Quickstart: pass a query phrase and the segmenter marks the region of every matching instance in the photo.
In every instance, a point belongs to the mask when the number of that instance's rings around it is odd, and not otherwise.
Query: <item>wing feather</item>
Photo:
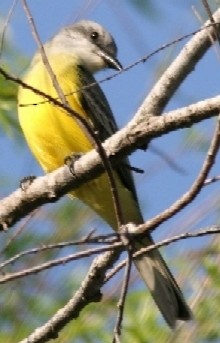
[[[95,84],[89,88],[83,89],[83,87],[87,86],[96,82],[96,81],[92,75],[82,67],[79,67],[80,69],[79,73],[82,90],[80,93],[82,107],[89,116],[94,126],[94,128],[98,133],[101,142],[105,141],[108,138],[115,133],[118,129],[116,122],[112,113],[111,109],[105,96],[98,84]],[[132,193],[138,203],[136,191],[133,178],[130,170],[129,169],[129,159],[123,159],[121,163],[117,166],[116,170],[124,186],[128,188]]]

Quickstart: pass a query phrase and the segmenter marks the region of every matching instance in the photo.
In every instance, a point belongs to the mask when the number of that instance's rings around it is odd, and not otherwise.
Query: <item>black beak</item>
[[[119,71],[123,69],[122,65],[121,64],[116,58],[109,55],[102,51],[100,54],[100,55],[103,59],[104,60],[107,67],[113,69],[117,70]]]

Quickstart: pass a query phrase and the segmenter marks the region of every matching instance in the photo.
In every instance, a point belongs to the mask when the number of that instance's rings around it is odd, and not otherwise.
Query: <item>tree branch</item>
[[[104,172],[104,168],[98,153],[94,150],[86,154],[76,161],[74,167],[74,177],[67,166],[62,167],[51,173],[39,178],[35,179],[25,191],[18,189],[10,195],[0,201],[0,229],[6,230],[22,218],[38,207],[47,203],[56,201],[61,197],[70,191],[75,189]],[[217,115],[220,107],[220,96],[202,101],[181,109],[169,112],[162,117],[147,117],[140,120],[137,116],[124,128],[107,140],[103,145],[107,155],[113,165],[117,165],[122,158],[134,151],[139,147],[155,138],[176,130],[192,126],[193,124]]]
[[[196,238],[206,236],[215,235],[220,234],[220,226],[216,225],[214,225],[210,227],[207,227],[196,232],[189,232],[176,235],[170,238],[165,239],[157,243],[155,243],[151,245],[141,249],[134,254],[133,253],[133,258],[135,258],[144,254],[147,252],[167,246],[178,241],[187,239],[192,238]],[[107,282],[123,268],[124,268],[127,262],[127,258],[126,258],[115,266],[115,268],[110,271],[106,276],[105,282]]]
[[[25,269],[23,269],[20,271],[12,273],[8,273],[0,277],[0,284],[4,284],[10,281],[21,278],[41,272],[47,269],[50,269],[57,266],[63,265],[67,263],[91,256],[95,254],[100,254],[107,251],[112,250],[114,249],[115,251],[120,250],[122,250],[123,243],[119,242],[115,242],[114,244],[110,244],[107,246],[102,247],[98,248],[89,249],[84,251],[72,254],[59,258],[53,260],[48,262],[43,263],[39,265]]]
[[[64,307],[58,310],[56,314],[45,324],[34,331],[31,335],[20,342],[21,343],[40,343],[49,341],[50,339],[54,339],[58,337],[58,334],[65,325],[77,317],[78,317],[82,309],[91,302],[95,302],[100,301],[101,296],[100,289],[103,286],[105,277],[106,270],[112,267],[114,263],[118,258],[121,252],[115,250],[114,251],[105,253],[97,257],[92,264],[88,273],[86,277],[78,290]]]
[[[202,189],[209,173],[211,169],[215,162],[216,157],[219,150],[220,142],[220,119],[219,117],[214,134],[207,154],[200,171],[196,179],[193,183],[189,190],[184,194],[175,202],[168,208],[154,217],[154,218],[148,220],[143,224],[137,226],[135,225],[130,225],[130,229],[129,232],[142,233],[148,230],[152,231],[152,230],[160,225],[165,221],[172,217],[179,212],[191,202],[192,202]]]
[[[213,15],[213,19],[216,23],[210,26],[211,22],[207,21],[202,27],[202,29],[196,34],[192,38],[184,47],[176,58],[167,69],[148,95],[139,109],[136,116],[140,117],[145,116],[160,115],[171,98],[176,91],[189,74],[194,70],[195,66],[202,57],[207,51],[212,44],[210,37],[211,36],[216,39],[216,35],[215,33],[217,29],[220,30],[219,21],[220,23],[220,7]],[[208,28],[203,30],[206,26]]]

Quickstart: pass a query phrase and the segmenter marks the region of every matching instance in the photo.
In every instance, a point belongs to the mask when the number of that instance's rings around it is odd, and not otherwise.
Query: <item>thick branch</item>
[[[101,174],[104,169],[98,153],[94,150],[85,155],[76,162],[74,166],[74,176],[70,173],[69,168],[65,166],[60,168],[44,177],[40,177],[31,184],[25,192],[19,189],[6,198],[0,201],[0,229],[6,229],[15,223],[36,208],[46,203],[56,201],[71,190],[75,189],[85,183]],[[136,150],[138,146],[141,146],[155,138],[176,130],[182,128],[186,128],[202,120],[218,115],[220,104],[220,95],[218,97],[197,103],[185,108],[169,112],[162,117],[153,117],[142,119],[135,117],[129,124],[106,141],[103,145],[114,166],[125,156]]]
[[[195,66],[212,44],[210,37],[213,37],[213,41],[217,38],[215,33],[217,29],[220,30],[220,25],[210,26],[210,21],[207,21],[203,26],[203,28],[208,25],[207,29],[199,31],[184,47],[176,58],[167,69],[146,98],[138,111],[136,115],[140,117],[145,116],[160,115],[171,98],[178,88],[190,73],[194,70]],[[220,23],[220,9],[218,9],[213,16],[216,23]]]

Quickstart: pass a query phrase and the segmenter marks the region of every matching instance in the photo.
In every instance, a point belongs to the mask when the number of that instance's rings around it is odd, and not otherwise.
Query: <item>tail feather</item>
[[[145,254],[139,256],[135,258],[134,262],[142,278],[147,285],[158,307],[165,319],[168,324],[171,328],[175,328],[176,322],[178,320],[188,320],[192,319],[192,313],[189,307],[185,301],[182,293],[174,278],[158,250],[153,250]],[[149,235],[149,237],[141,238],[138,242],[136,237],[133,249],[134,247],[134,252],[140,250],[141,248],[154,244],[152,239]]]

